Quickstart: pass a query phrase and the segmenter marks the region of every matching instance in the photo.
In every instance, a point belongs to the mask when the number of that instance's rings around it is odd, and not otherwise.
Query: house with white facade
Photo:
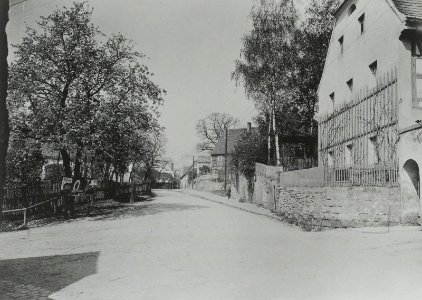
[[[333,186],[364,187],[397,187],[400,195],[396,197],[396,203],[390,203],[396,210],[401,223],[419,223],[421,213],[420,194],[420,168],[422,164],[422,0],[344,0],[335,13],[335,24],[318,93],[319,101],[319,164],[325,167],[326,182]]]

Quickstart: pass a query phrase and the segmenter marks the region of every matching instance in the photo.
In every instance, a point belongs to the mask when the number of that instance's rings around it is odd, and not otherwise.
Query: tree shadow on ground
[[[80,280],[97,272],[97,263],[100,252],[88,252],[86,253],[39,257],[24,258],[5,260],[0,260],[0,299],[48,299],[48,296]]]
[[[132,204],[119,202],[112,200],[104,200],[100,201],[96,201],[93,206],[83,205],[79,205],[76,207],[74,216],[70,219],[66,219],[62,216],[33,219],[28,222],[28,227],[32,228],[39,227],[50,226],[63,223],[69,223],[78,220],[83,219],[95,221],[101,221],[123,219],[152,215],[169,212],[176,211],[192,210],[196,209],[207,208],[207,206],[181,204],[179,203],[155,203],[150,201],[138,202]]]
[[[153,215],[163,213],[176,211],[193,210],[199,209],[206,208],[206,206],[194,205],[181,204],[173,203],[151,203],[151,204],[125,205],[118,207],[108,206],[102,207],[98,207],[92,211],[89,215],[91,217],[96,221],[99,220],[109,220],[124,219],[134,217]]]

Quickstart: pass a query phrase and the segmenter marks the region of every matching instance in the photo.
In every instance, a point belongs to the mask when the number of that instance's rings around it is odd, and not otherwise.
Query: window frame
[[[381,161],[379,154],[377,151],[377,144],[378,136],[376,135],[371,135],[373,136],[369,136],[368,141],[368,156],[367,154],[368,160],[368,166],[374,166],[378,165]]]
[[[376,59],[375,61],[370,64],[369,67],[370,70],[373,76],[374,74],[375,78],[377,76],[378,68],[378,63]]]
[[[356,4],[352,4],[349,8],[348,12],[348,16],[350,16],[354,13],[352,12],[355,12],[357,7],[356,8]]]
[[[353,78],[351,78],[346,82],[346,86],[347,85],[349,90],[352,95],[353,93]]]
[[[360,35],[363,35],[365,32],[365,23],[366,19],[365,14],[364,12],[358,19],[358,21],[360,25]]]
[[[422,95],[419,96],[417,93],[417,81],[418,79],[422,80],[422,70],[421,73],[417,73],[417,60],[421,60],[422,63],[422,40],[412,40],[411,45],[411,54],[412,62],[411,60],[412,84],[412,108],[417,109],[421,109],[422,111]],[[419,53],[415,52],[419,49]]]
[[[329,96],[330,99],[332,103],[333,107],[334,110],[335,104],[335,92],[332,92]]]
[[[346,167],[350,167],[354,166],[355,162],[354,161],[354,147],[353,143],[349,143],[344,147],[346,148],[345,155],[345,163]]]
[[[338,40],[340,48],[340,55],[343,55],[344,51],[344,35],[342,35]]]
[[[330,150],[329,152],[328,150],[327,162],[327,166],[330,167],[335,167],[335,154],[334,150]]]

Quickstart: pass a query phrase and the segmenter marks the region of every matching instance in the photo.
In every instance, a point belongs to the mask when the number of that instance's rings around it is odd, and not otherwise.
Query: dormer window
[[[341,36],[338,41],[339,42],[340,50],[340,55],[343,54],[344,50],[344,36]]]
[[[360,30],[361,36],[365,31],[365,14],[362,14],[359,18],[358,20],[360,25]]]
[[[354,4],[352,4],[349,9],[348,13],[349,17],[356,9],[356,5]]]

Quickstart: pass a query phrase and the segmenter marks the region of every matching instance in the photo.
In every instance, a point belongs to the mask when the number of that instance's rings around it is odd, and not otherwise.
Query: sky
[[[232,115],[240,120],[240,127],[245,127],[247,122],[251,121],[256,112],[252,102],[245,97],[243,86],[237,86],[231,78],[231,73],[234,69],[234,61],[239,58],[242,45],[242,37],[252,28],[248,17],[254,0],[88,0],[87,3],[94,9],[93,22],[106,34],[121,32],[134,41],[136,49],[147,56],[142,62],[154,73],[153,81],[167,91],[164,104],[161,109],[160,124],[164,126],[167,139],[167,156],[177,160],[186,155],[192,155],[196,144],[200,141],[195,131],[195,122],[213,112],[224,112]],[[11,8],[9,13],[10,19],[7,29],[9,44],[15,44],[20,42],[27,26],[33,27],[36,20],[51,13],[54,9],[72,5],[75,0],[25,0],[10,0]],[[13,53],[8,58],[13,61]]]

